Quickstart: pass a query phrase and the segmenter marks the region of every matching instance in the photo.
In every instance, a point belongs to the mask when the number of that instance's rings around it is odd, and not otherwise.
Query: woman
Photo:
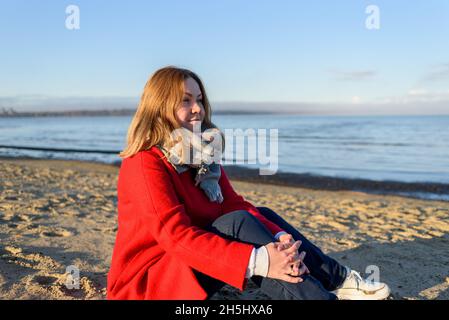
[[[188,70],[168,66],[155,72],[146,85],[138,108],[128,131],[127,146],[120,155],[123,159],[118,180],[118,229],[107,286],[108,299],[207,299],[227,283],[243,291],[249,278],[273,299],[385,299],[390,292],[386,284],[365,282],[358,274],[329,257],[269,208],[255,207],[234,191],[225,172],[220,164],[205,157],[199,162],[185,161],[191,150],[199,150],[193,139],[181,139],[172,133],[180,131],[193,133],[197,128],[204,132],[220,132],[211,121],[211,109],[204,86],[196,74]],[[222,135],[216,135],[208,140],[217,142]]]

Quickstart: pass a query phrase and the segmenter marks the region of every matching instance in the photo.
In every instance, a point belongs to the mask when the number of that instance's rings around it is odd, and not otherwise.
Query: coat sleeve
[[[138,203],[138,213],[143,223],[160,246],[169,254],[175,256],[188,265],[201,272],[231,285],[243,291],[247,282],[245,276],[251,253],[254,246],[246,243],[226,239],[191,224],[190,218],[185,211],[184,205],[180,202],[168,171],[161,161],[151,154],[142,152],[135,156],[140,157],[134,166],[136,166],[133,179],[127,187],[131,188],[127,194],[132,194],[132,201]]]
[[[219,182],[222,192],[224,200],[222,204],[222,213],[228,213],[237,210],[246,210],[252,214],[268,228],[273,235],[275,235],[279,232],[284,230],[279,227],[279,226],[266,218],[260,213],[256,207],[249,202],[245,200],[242,196],[236,193],[231,184],[222,166],[220,164],[221,172],[221,176]]]

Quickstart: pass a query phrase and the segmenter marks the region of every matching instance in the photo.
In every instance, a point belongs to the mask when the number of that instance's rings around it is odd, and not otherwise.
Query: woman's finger
[[[303,262],[306,255],[306,253],[307,252],[303,251],[299,254],[299,259],[302,263]]]
[[[287,253],[291,253],[297,251],[299,248],[302,242],[299,240],[297,241],[295,241],[290,247],[285,250]]]
[[[291,234],[283,234],[279,237],[279,241],[282,242],[289,242],[293,240],[294,240]]]
[[[293,253],[288,255],[287,256],[285,260],[284,259],[284,264],[288,264],[290,265],[295,262],[300,262],[299,259],[295,259],[295,254]]]
[[[282,251],[286,249],[287,248],[286,244],[278,242],[277,241],[276,246],[278,251]]]
[[[303,282],[303,279],[300,277],[291,276],[287,274],[285,274],[282,278],[282,280],[292,283],[298,283]]]
[[[290,235],[288,235],[285,237],[283,242],[289,243],[293,243],[294,241],[293,237],[289,234]]]
[[[298,276],[300,276],[306,273],[307,273],[308,269],[307,268],[303,263],[301,267],[298,271]]]
[[[293,269],[295,277],[296,276],[302,275],[300,273],[300,271],[299,264],[294,264]]]
[[[306,253],[304,251],[299,254],[298,255],[298,251],[294,251],[296,252],[291,253],[287,256],[286,261],[291,263],[292,262],[302,263],[305,257]]]

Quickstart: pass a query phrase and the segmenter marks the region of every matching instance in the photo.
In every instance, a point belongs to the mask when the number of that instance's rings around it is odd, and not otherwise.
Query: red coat
[[[201,188],[194,185],[194,172],[189,170],[179,174],[165,158],[159,148],[153,147],[147,151],[142,151],[131,157],[124,159],[121,165],[118,181],[118,230],[109,273],[107,279],[107,299],[206,299],[207,295],[195,277],[192,268],[222,281],[243,291],[246,285],[245,275],[253,245],[225,239],[202,228],[223,214],[240,209],[247,210],[269,228],[273,235],[283,230],[259,213],[257,209],[234,191],[222,167],[219,183],[225,200],[220,204],[209,200]]]

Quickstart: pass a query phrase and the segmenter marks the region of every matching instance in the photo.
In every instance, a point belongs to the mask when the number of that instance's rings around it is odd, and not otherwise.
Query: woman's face
[[[184,82],[184,92],[182,101],[176,112],[177,119],[181,126],[190,130],[193,131],[194,126],[198,126],[200,131],[202,121],[204,120],[205,114],[205,110],[202,103],[202,93],[198,84],[195,80],[191,78],[187,78]]]

